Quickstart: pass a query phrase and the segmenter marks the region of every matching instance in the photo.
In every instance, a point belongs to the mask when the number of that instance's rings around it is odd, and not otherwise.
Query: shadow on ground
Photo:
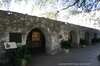
[[[100,45],[99,44],[97,45],[88,45],[87,47],[83,48],[72,48],[69,53],[66,53],[62,52],[57,54],[51,55],[47,54],[44,52],[32,52],[31,50],[32,57],[31,55],[31,60],[28,64],[27,66],[100,66],[100,62],[98,61],[97,57],[100,53]]]

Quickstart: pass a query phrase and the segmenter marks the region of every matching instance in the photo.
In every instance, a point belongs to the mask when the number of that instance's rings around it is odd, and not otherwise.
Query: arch
[[[70,31],[68,34],[68,41],[71,42],[72,42],[72,35]]]
[[[51,50],[51,37],[48,31],[45,28],[42,28],[42,27],[37,27],[37,28],[34,28],[30,30],[30,32],[28,33],[28,35],[27,35],[27,40],[26,40],[26,43],[29,48],[39,47],[38,48],[41,47],[44,48],[45,52],[49,54],[51,54],[50,51]],[[34,45],[32,46],[32,42],[35,42],[36,40],[39,40],[39,39],[32,39],[32,37],[35,38],[36,37],[36,34],[34,34],[34,33],[37,33],[37,35],[40,33],[40,44],[37,46]],[[32,36],[32,32],[34,34],[33,36]],[[41,38],[41,35],[42,35],[42,38]],[[38,38],[39,36],[37,36]],[[34,35],[35,35],[35,36]],[[34,44],[34,43],[33,44]],[[31,46],[31,47],[30,46]],[[43,47],[42,46],[43,46]]]
[[[68,41],[72,43],[74,45],[72,46],[77,46],[78,42],[78,40],[77,33],[73,30],[71,30],[68,34]]]
[[[93,38],[97,38],[98,37],[97,33],[94,33]]]
[[[85,38],[90,44],[90,39],[89,32],[85,32]]]

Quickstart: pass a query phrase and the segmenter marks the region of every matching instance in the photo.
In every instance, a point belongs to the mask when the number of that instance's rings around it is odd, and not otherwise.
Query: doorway
[[[71,30],[68,34],[68,41],[71,42],[74,47],[77,45],[78,41],[77,37],[77,33],[73,30]]]
[[[85,38],[90,44],[89,32],[85,32]]]
[[[68,34],[68,41],[72,43],[72,36],[70,31]]]
[[[27,37],[27,39],[26,43],[28,47],[31,52],[45,52],[45,37],[41,30],[37,28],[35,28],[31,30]]]

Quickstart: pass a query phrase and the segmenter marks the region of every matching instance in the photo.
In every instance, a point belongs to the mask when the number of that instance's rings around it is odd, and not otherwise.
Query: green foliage
[[[88,41],[84,39],[80,39],[80,44],[83,45],[87,45],[88,43]]]
[[[14,62],[17,66],[21,66],[23,58],[26,62],[24,63],[27,64],[27,62],[31,61],[30,60],[30,53],[26,45],[24,45],[22,46],[17,48],[15,52],[14,53]]]
[[[68,10],[68,12],[72,15],[77,15],[79,12],[80,11],[74,10]]]
[[[57,0],[32,0],[36,3],[32,4],[34,5],[33,8],[35,6],[40,8],[38,9],[44,9],[49,7],[47,6],[51,6],[53,9],[55,6],[55,1],[57,4]]]
[[[62,48],[68,49],[72,48],[71,43],[65,40],[61,40],[61,42],[60,43]]]
[[[88,13],[92,11],[89,9],[85,9],[85,13],[86,12]]]
[[[3,66],[1,62],[0,61],[0,66]]]
[[[100,38],[93,38],[91,42],[94,43],[99,43],[100,42]]]
[[[47,17],[48,18],[54,19],[55,17],[55,14],[57,13],[51,12],[46,12],[40,15]],[[59,15],[56,16],[57,18],[58,16]]]
[[[93,5],[99,5],[97,3],[99,3],[100,2],[100,0],[95,0],[93,1],[93,0],[89,0],[90,3],[92,1],[92,3],[91,4],[87,2],[87,0],[2,0],[2,2],[10,2],[10,1],[15,1],[17,3],[23,1],[27,3],[28,1],[36,2],[34,3],[36,7],[37,6],[37,7],[39,6],[40,8],[43,8],[48,6],[51,6],[52,8],[58,9],[58,7],[62,8],[61,10],[65,10],[68,9],[69,7],[75,6],[76,10],[77,8],[84,8],[85,9],[87,8],[87,9],[91,9],[93,7]],[[91,8],[90,7],[91,7]],[[64,9],[63,8],[64,8]]]
[[[1,0],[4,2],[10,2],[12,0]]]
[[[6,64],[0,62],[0,66],[6,66]]]
[[[2,3],[0,3],[0,6],[2,6]]]

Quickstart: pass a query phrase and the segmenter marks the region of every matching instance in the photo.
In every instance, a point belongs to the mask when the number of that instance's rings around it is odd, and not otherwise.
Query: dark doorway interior
[[[71,32],[69,32],[68,37],[68,41],[72,43],[72,37]]]
[[[73,47],[77,47],[78,40],[76,31],[72,30],[68,33],[68,41],[71,42]]]
[[[97,38],[98,37],[96,32],[94,35],[94,38]]]
[[[90,44],[90,42],[89,39],[90,41],[89,36],[89,32],[85,32],[85,38]]]
[[[37,52],[35,53],[41,52],[45,52],[45,38],[42,32],[40,31],[42,30],[40,30],[36,28],[32,30],[29,34],[27,38],[27,42],[26,40],[27,45],[31,52]]]

